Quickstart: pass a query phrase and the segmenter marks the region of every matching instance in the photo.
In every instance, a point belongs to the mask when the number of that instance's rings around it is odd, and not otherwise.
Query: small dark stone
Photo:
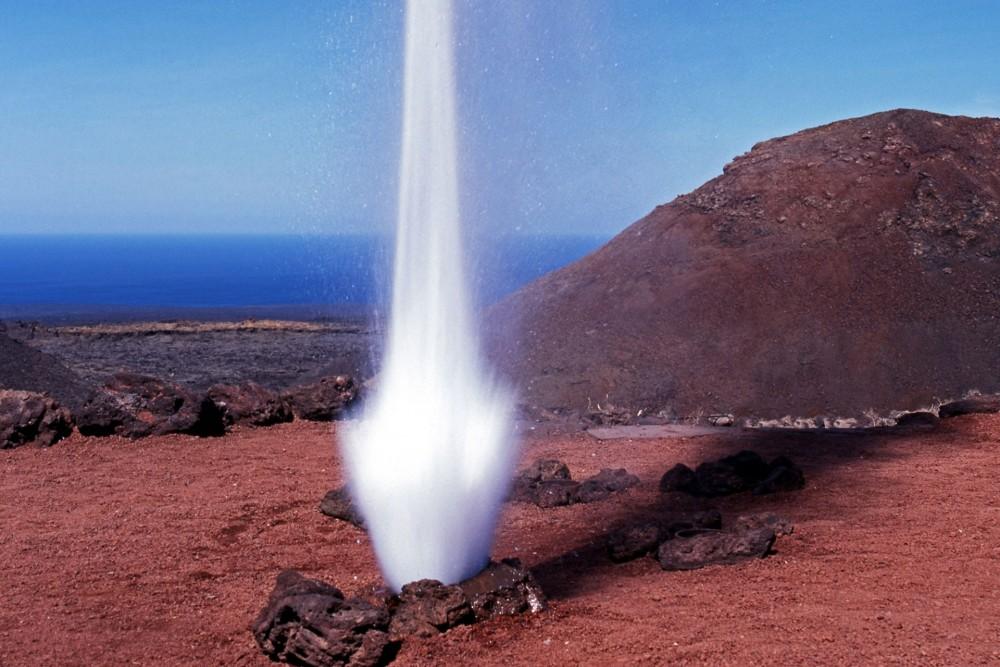
[[[552,481],[567,481],[571,480],[569,468],[565,463],[552,459],[539,459],[518,473],[513,482],[511,491],[509,495],[509,499],[516,502],[522,502],[537,503],[538,497],[538,488],[540,483]]]
[[[765,477],[769,470],[767,463],[755,452],[745,450],[714,462],[704,463],[696,468],[697,495],[709,497],[726,495],[748,490]]]
[[[779,492],[799,490],[805,487],[805,476],[800,468],[784,456],[776,458],[771,464],[769,471],[766,477],[753,488],[754,495],[764,495]]]
[[[297,418],[312,421],[331,421],[344,417],[349,407],[358,397],[358,389],[352,377],[340,375],[326,377],[315,383],[296,387],[282,394],[281,398],[288,405]]]
[[[660,492],[673,492],[677,491],[694,494],[697,487],[695,472],[684,464],[679,463],[662,475],[659,485]]]
[[[608,553],[612,561],[617,562],[629,561],[652,552],[656,549],[661,540],[661,531],[658,525],[654,523],[647,523],[629,527],[613,532],[608,539]]]
[[[629,473],[624,469],[602,469],[599,473],[581,482],[575,493],[574,501],[582,503],[592,502],[604,499],[612,493],[619,492],[640,483],[638,477]]]
[[[272,660],[313,667],[331,667],[335,665],[370,667],[381,664],[392,645],[387,632],[390,620],[388,610],[357,599],[347,600],[337,588],[323,582],[309,579],[294,571],[286,571],[279,576],[267,604],[251,627],[259,648]]]
[[[555,480],[570,480],[571,476],[568,466],[563,462],[553,459],[538,459],[531,465],[520,473],[518,477],[534,482],[539,482]]]
[[[26,444],[33,443],[49,447],[72,433],[73,420],[68,410],[48,396],[34,392],[0,389],[0,449],[11,448]]]
[[[325,495],[320,504],[320,511],[325,515],[348,522],[362,529],[366,528],[364,519],[355,505],[346,487],[341,487],[330,491]]]
[[[462,589],[458,586],[447,586],[438,581],[426,579],[405,585],[392,604],[392,617],[389,628],[389,638],[394,641],[399,641],[411,636],[428,638],[457,625],[471,622],[474,618],[471,606]]]
[[[600,483],[610,492],[618,492],[630,488],[639,484],[639,478],[632,474],[628,473],[626,469],[622,468],[618,469],[603,469],[598,473],[584,481],[594,481]]]
[[[251,382],[244,385],[215,385],[208,390],[207,395],[213,406],[218,411],[220,420],[227,429],[237,424],[246,424],[252,426],[265,426],[292,421],[293,415],[288,405],[273,392],[255,383]]]
[[[536,613],[542,611],[546,605],[544,594],[529,569],[523,567],[518,559],[505,559],[498,563],[491,561],[484,570],[477,575],[459,584],[469,602],[477,621],[500,615],[513,615],[527,612]]]
[[[611,495],[611,491],[606,488],[601,482],[593,479],[587,479],[580,483],[576,488],[573,494],[572,502],[579,503],[587,503],[599,501],[604,499]]]
[[[765,557],[775,541],[775,532],[767,527],[753,530],[731,531],[704,531],[689,537],[677,537],[662,543],[657,552],[657,559],[664,570],[690,570],[712,565],[736,563],[748,559]]]
[[[755,452],[747,450],[742,450],[736,454],[723,458],[718,462],[731,466],[738,474],[747,479],[758,479],[762,477],[767,473],[769,466],[760,455]]]
[[[575,501],[579,483],[571,480],[552,479],[544,481],[537,484],[535,488],[535,502],[539,507],[546,508],[568,505]]]
[[[696,479],[694,495],[709,497],[722,496],[749,490],[752,480],[748,480],[733,467],[722,462],[706,462],[699,465],[695,471]]]
[[[733,522],[733,530],[740,531],[757,530],[755,529],[766,528],[773,530],[775,534],[779,536],[793,534],[794,527],[791,521],[773,513],[767,512],[741,515]]]
[[[951,418],[964,415],[986,413],[993,413],[1000,412],[1000,395],[980,395],[947,403],[941,406],[939,410],[939,414],[940,418]]]

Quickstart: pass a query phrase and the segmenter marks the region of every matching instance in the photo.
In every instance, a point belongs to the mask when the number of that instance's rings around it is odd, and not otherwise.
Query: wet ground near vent
[[[549,509],[519,503],[506,506],[495,555],[519,557],[533,569],[552,601],[541,615],[489,621],[404,645],[397,664],[867,664],[988,664],[1000,659],[1000,416],[972,416],[946,421],[936,430],[894,436],[842,435],[823,441],[779,434],[598,441],[585,434],[539,437],[526,443],[523,462],[542,456],[564,459],[579,478],[620,465],[639,476],[642,484],[601,502]],[[0,454],[0,665],[266,665],[248,630],[281,569],[293,567],[356,595],[380,583],[365,533],[320,514],[316,507],[325,492],[343,481],[329,425],[297,422],[268,429],[239,431],[220,440],[170,436],[136,442],[75,437],[50,449],[22,448]],[[658,477],[678,461],[693,465],[750,446],[767,458],[786,453],[803,467],[808,482],[804,491],[765,497],[737,496],[710,501],[727,516],[752,509],[780,512],[795,521],[795,534],[777,539],[775,554],[766,560],[689,572],[663,572],[651,557],[615,566],[597,546],[608,530],[659,511]]]

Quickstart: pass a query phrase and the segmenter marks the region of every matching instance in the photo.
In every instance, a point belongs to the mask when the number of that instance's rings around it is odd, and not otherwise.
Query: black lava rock
[[[133,373],[121,373],[116,375],[101,389],[93,393],[76,414],[77,427],[82,434],[92,436],[118,435],[133,439],[154,435],[181,433],[200,435],[219,435],[225,431],[217,410],[210,400],[199,396],[176,384]]]
[[[673,492],[677,491],[691,494],[695,494],[697,489],[697,483],[695,472],[684,464],[679,463],[662,475],[659,485],[660,492]]]
[[[472,609],[464,592],[459,586],[447,586],[438,581],[426,579],[405,585],[398,596],[393,601],[391,609],[392,617],[389,627],[390,640],[400,641],[410,636],[427,638],[461,624],[472,622],[475,618]]]
[[[769,464],[755,452],[745,450],[733,455],[711,462],[703,462],[694,471],[682,464],[676,465],[664,474],[660,482],[660,492],[682,492],[701,497],[715,497],[750,491],[760,495],[804,488],[805,480],[802,470],[785,457],[778,457]]]
[[[608,539],[608,553],[613,562],[626,562],[655,551],[661,540],[662,532],[659,526],[654,523],[647,523],[625,528],[611,533]]]
[[[538,496],[538,488],[541,483],[551,481],[567,481],[571,479],[568,466],[563,462],[552,459],[539,459],[519,473],[515,478],[509,498],[513,501],[522,502],[536,503]]]
[[[322,499],[319,509],[322,513],[328,516],[348,522],[361,529],[366,529],[365,521],[353,501],[346,487],[341,487],[330,491]]]
[[[286,402],[273,392],[255,383],[251,382],[243,385],[215,385],[208,390],[207,396],[215,408],[224,427],[228,429],[237,424],[244,424],[252,426],[264,426],[293,421],[293,414]]]
[[[285,571],[279,575],[268,602],[252,626],[253,635],[259,647],[272,660],[313,667],[329,667],[346,664],[359,667],[372,667],[383,664],[393,645],[388,634],[390,618],[388,610],[357,599],[346,599],[340,590],[324,582],[308,579],[293,571]]]
[[[582,482],[572,481],[568,466],[561,461],[550,459],[539,459],[515,477],[509,499],[520,502],[530,502],[544,508],[563,506],[575,503],[594,502],[639,483],[638,477],[628,473],[625,469],[604,469]]]
[[[541,588],[529,570],[516,559],[504,559],[498,563],[491,561],[482,572],[458,585],[465,593],[477,621],[496,616],[521,614],[526,612],[535,613],[542,611],[546,605],[546,600]]]
[[[612,494],[639,484],[638,477],[629,473],[624,469],[602,469],[599,473],[582,481],[576,492],[575,502],[585,503],[601,500]]]
[[[689,537],[676,537],[662,543],[657,552],[657,559],[664,570],[692,570],[712,565],[731,564],[754,558],[764,558],[768,553],[775,540],[775,532],[767,527],[750,530],[718,531],[713,530],[701,532]]]
[[[569,505],[575,502],[580,483],[570,480],[554,479],[540,482],[534,487],[534,501],[539,507],[546,508]]]
[[[744,450],[734,455],[723,458],[715,462],[702,463],[695,471],[697,495],[708,497],[723,496],[748,490],[765,477],[768,471],[768,464],[755,452]]]
[[[358,389],[354,379],[348,376],[339,375],[322,378],[318,382],[293,388],[281,395],[281,399],[289,406],[296,418],[312,421],[332,421],[346,416],[348,410],[358,397]]]
[[[787,458],[782,456],[775,459],[771,462],[766,477],[753,487],[754,495],[763,495],[787,491],[799,490],[805,487],[805,478],[801,469]]]
[[[71,434],[73,427],[73,420],[68,410],[46,395],[26,391],[8,390],[0,389],[0,449],[11,448],[30,443],[34,443],[44,446],[50,446]]]

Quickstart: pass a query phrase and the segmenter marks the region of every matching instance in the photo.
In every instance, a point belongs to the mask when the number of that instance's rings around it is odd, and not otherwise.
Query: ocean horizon
[[[0,319],[83,320],[166,318],[230,319],[248,317],[286,317],[292,319],[369,315],[386,302],[390,284],[391,240],[379,235],[251,235],[247,234],[159,235],[40,234],[36,235],[0,235]],[[536,278],[584,256],[608,240],[607,236],[521,236],[503,236],[473,245],[468,269],[476,303],[487,306]]]

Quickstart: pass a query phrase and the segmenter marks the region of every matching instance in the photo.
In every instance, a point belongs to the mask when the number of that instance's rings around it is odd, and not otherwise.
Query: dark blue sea
[[[384,238],[369,236],[238,236],[232,235],[144,236],[0,236],[0,318],[103,319],[179,316],[311,316],[364,315],[386,302],[391,247]],[[470,265],[479,304],[489,304],[539,276],[584,256],[607,240],[603,237],[545,236],[503,237],[475,247]]]

